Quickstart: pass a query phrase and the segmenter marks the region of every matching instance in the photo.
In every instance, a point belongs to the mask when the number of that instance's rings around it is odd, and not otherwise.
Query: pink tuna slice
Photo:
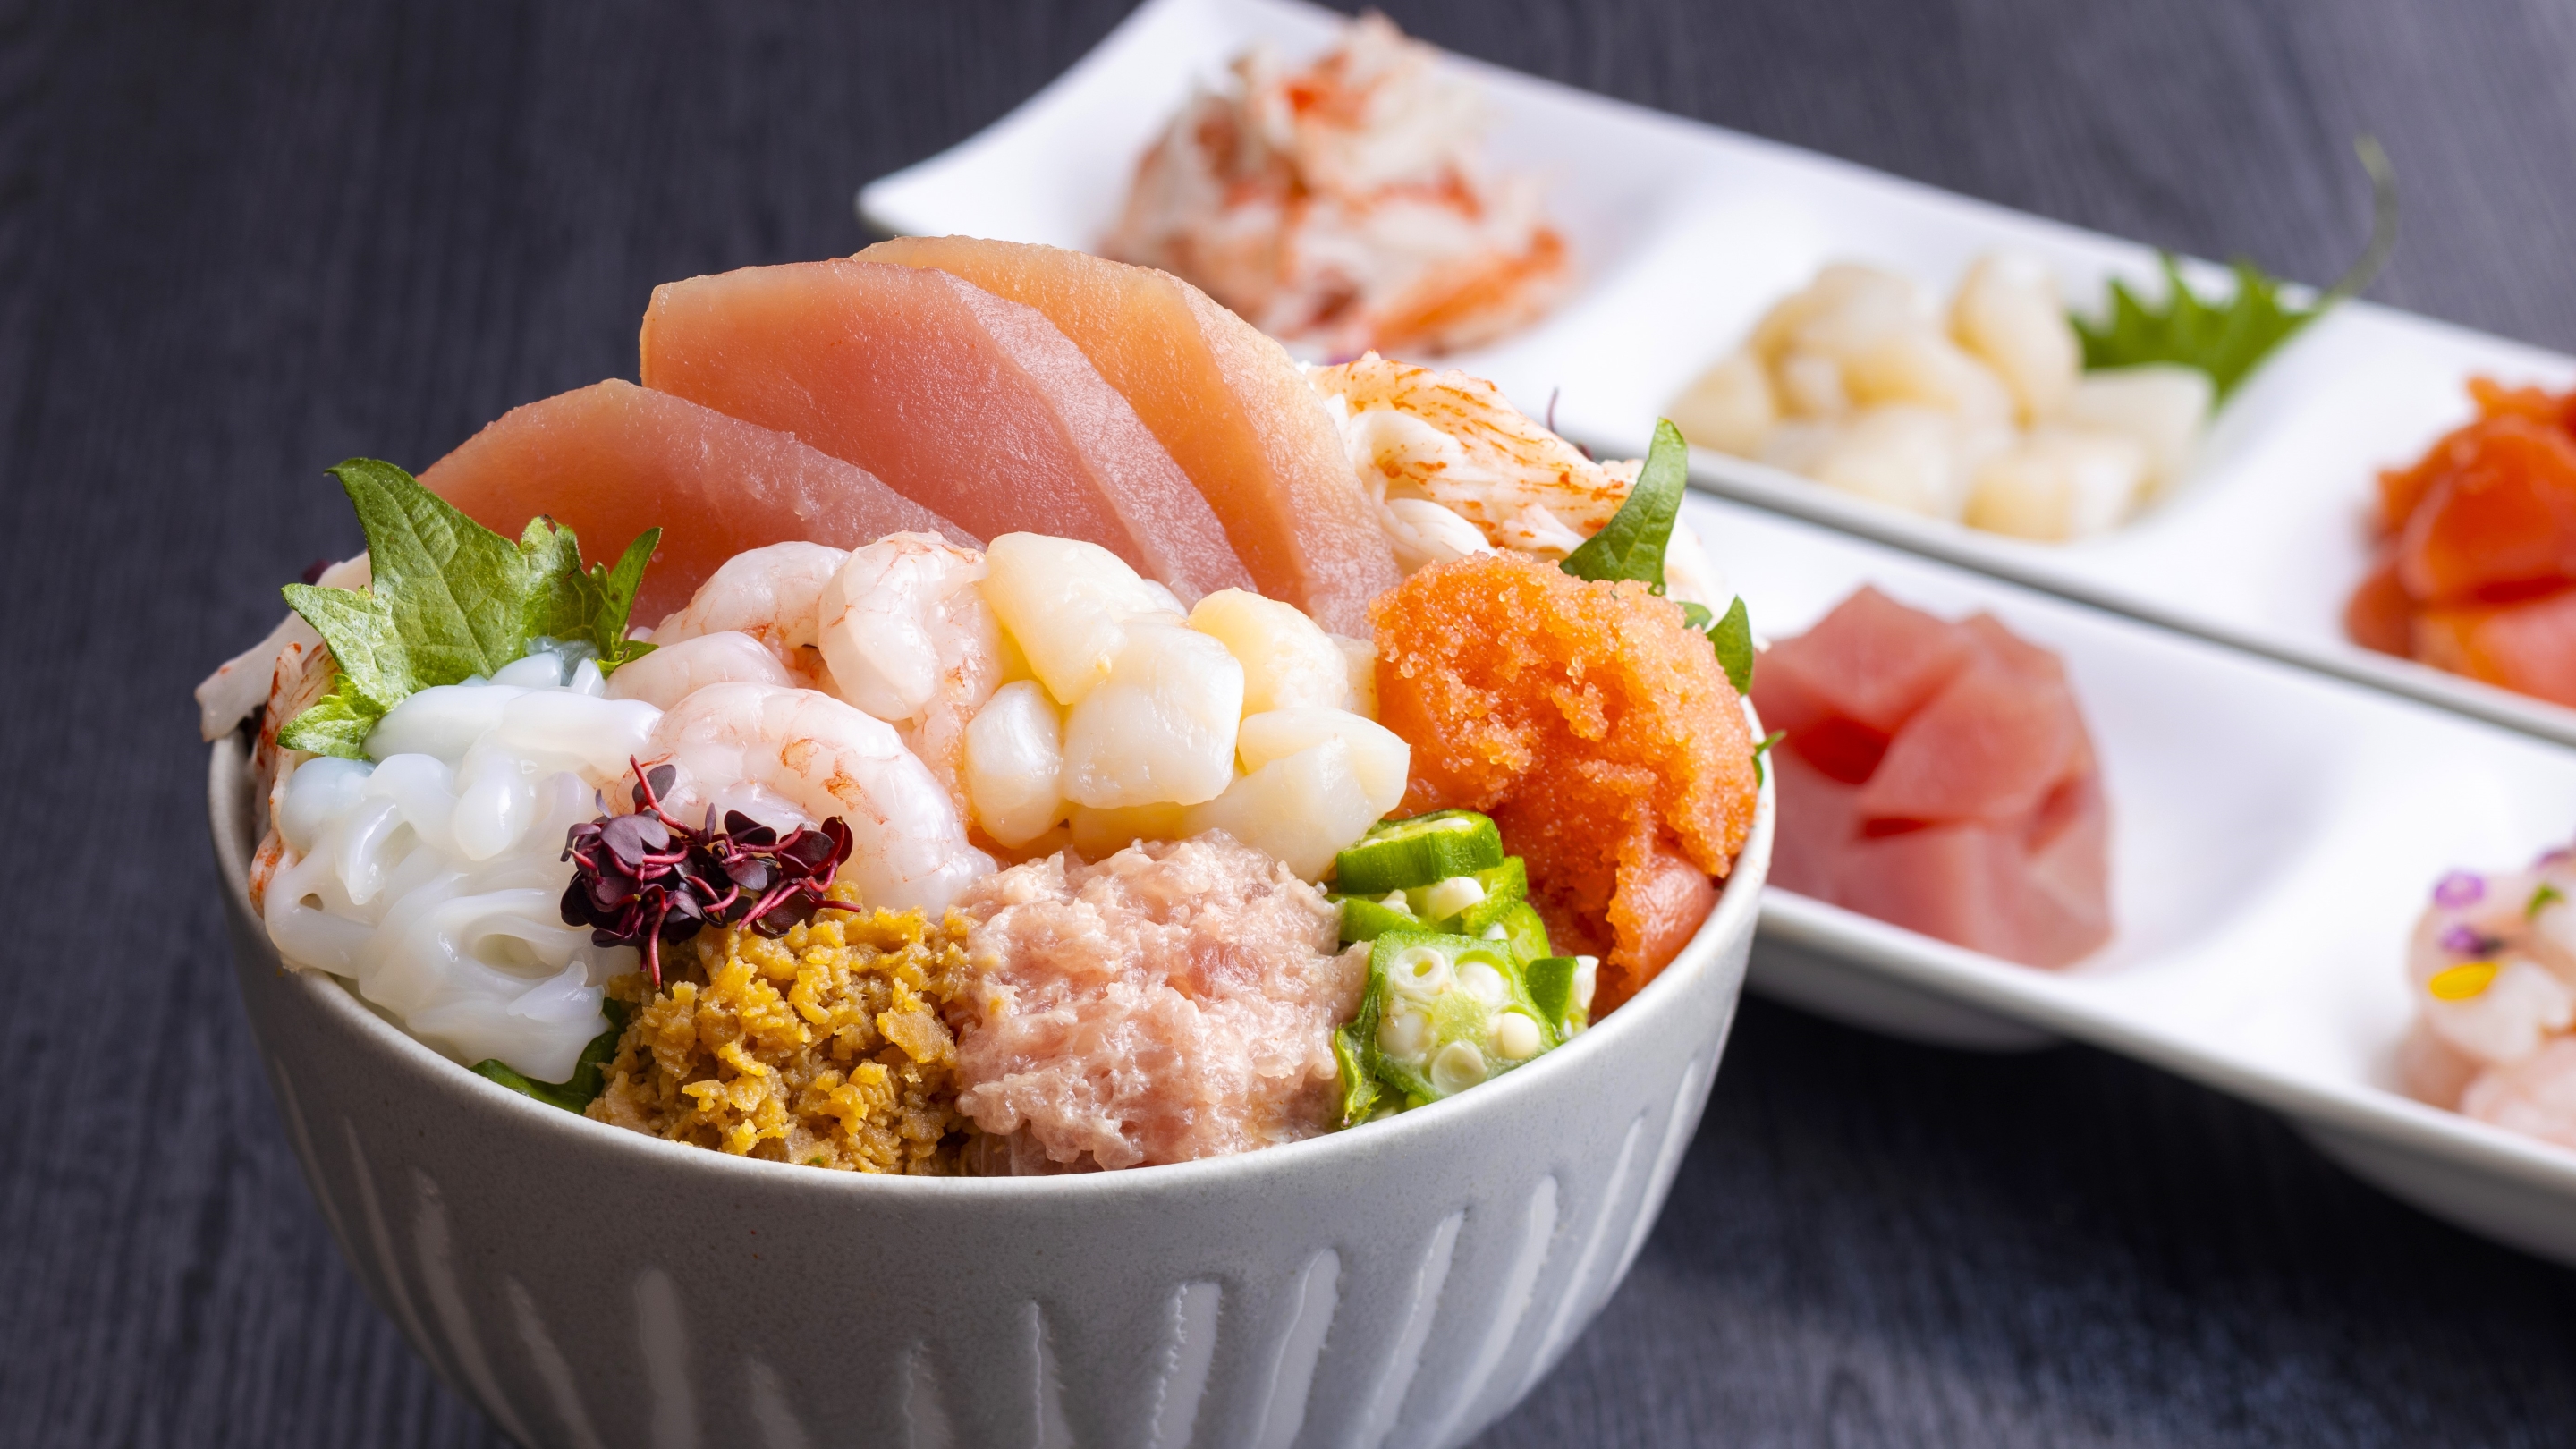
[[[1215,589],[1253,585],[1214,512],[1129,404],[1045,315],[941,271],[846,259],[734,270],[656,288],[640,337],[643,384],[792,435],[880,476],[897,491],[986,538],[1018,530],[1099,543],[1189,601]]]
[[[1868,819],[1934,822],[1977,820],[2001,822],[2029,815],[2072,772],[2083,737],[2083,724],[2063,683],[2036,680],[1987,658],[1959,673],[1899,729],[1859,797],[1858,808]]]
[[[1788,731],[1788,744],[1830,776],[1855,783],[1870,777],[1897,728],[1973,656],[1973,646],[1957,626],[1895,602],[1866,586],[1839,605],[1804,636],[1779,642],[1765,653],[1755,674],[1754,697],[1766,726]]]
[[[785,435],[622,380],[609,380],[516,408],[496,420],[420,475],[423,483],[482,524],[515,539],[533,516],[546,513],[575,532],[588,562],[613,563],[635,536],[656,525],[664,532],[630,618],[647,626],[683,605],[720,564],[739,552],[783,541],[810,540],[850,549],[893,531],[928,531],[971,546],[978,540],[948,520],[892,491],[871,474]]]
[[[1797,754],[1777,749],[1770,756],[1776,787],[1778,822],[1769,881],[1775,886],[1829,902],[1838,900],[1838,879],[1844,854],[1859,833],[1858,786],[1832,778]]]

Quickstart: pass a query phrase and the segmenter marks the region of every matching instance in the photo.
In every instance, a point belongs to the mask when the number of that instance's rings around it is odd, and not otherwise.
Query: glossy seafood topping
[[[2102,945],[2110,936],[2107,808],[2088,731],[2056,656],[2016,638],[1987,614],[1953,625],[1864,588],[1801,637],[1774,644],[1755,673],[1754,696],[1765,724],[1787,732],[1771,759],[1777,772],[1780,822],[1771,878],[1779,886],[2006,959],[2047,967],[2067,966]]]
[[[1341,949],[1335,909],[1274,859],[1219,834],[1188,841],[1138,844],[1091,866],[1062,855],[1008,869],[979,886],[960,907],[970,919],[958,1054],[959,1107],[989,1135],[1027,1137],[1053,1164],[1118,1168],[1238,1152],[1317,1135],[1332,1126],[1338,1072],[1329,1037],[1357,1008],[1367,972],[1366,948]]]
[[[1517,554],[1487,554],[1423,569],[1376,605],[1380,720],[1414,747],[1406,811],[1465,806],[1492,814],[1511,850],[1527,859],[1532,892],[1559,947],[1604,958],[1598,1011],[1614,1009],[1659,972],[1697,929],[1751,827],[1758,795],[1749,726],[1708,639],[1688,627],[1679,608],[1636,583],[1591,583]]]
[[[1102,248],[1108,255],[1170,271],[1198,285],[1269,333],[1330,357],[1377,350],[1435,353],[1479,345],[1524,325],[1551,308],[1570,286],[1573,267],[1563,238],[1546,222],[1534,179],[1492,175],[1477,156],[1480,104],[1472,86],[1442,72],[1437,50],[1405,39],[1393,24],[1372,12],[1352,24],[1336,46],[1304,69],[1288,72],[1265,47],[1238,58],[1228,92],[1198,91],[1142,159],[1123,214]]]
[[[2576,705],[2576,392],[2558,394],[2475,379],[2468,385],[2480,416],[2439,440],[2413,465],[2380,474],[2377,519],[2380,541],[2374,566],[2346,607],[2345,626],[2356,643],[2559,704]]]

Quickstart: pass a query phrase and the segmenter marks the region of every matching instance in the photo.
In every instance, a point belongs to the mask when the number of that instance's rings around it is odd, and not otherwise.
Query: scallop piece
[[[1185,812],[1183,830],[1190,836],[1215,828],[1286,863],[1302,880],[1316,881],[1332,864],[1338,852],[1356,842],[1385,813],[1362,781],[1352,748],[1340,738],[1329,738],[1236,778],[1222,794]]]
[[[2142,492],[2147,466],[2145,450],[2131,438],[2090,430],[2051,427],[2032,431],[2021,443],[1990,458],[1977,471],[1963,520],[1975,528],[2042,541],[2065,541],[2106,531],[2126,518]]]
[[[1670,404],[1669,416],[1690,443],[1739,456],[1755,457],[1764,437],[1778,421],[1782,406],[1759,359],[1749,351],[1737,351],[1710,367]]]
[[[985,599],[1026,659],[1032,673],[1059,703],[1078,704],[1106,677],[1125,640],[1125,623],[1138,618],[1161,618],[1177,625],[1183,613],[1170,592],[1146,580],[1110,551],[1090,542],[1019,532],[994,538],[986,553]]]
[[[2147,364],[2086,373],[2074,386],[2060,415],[2067,423],[2131,437],[2145,449],[2148,461],[2147,489],[2151,492],[2173,486],[2188,472],[2214,405],[2214,387],[2208,375],[2196,368],[2171,364]]]
[[[1213,799],[1232,782],[1237,730],[1244,697],[1245,671],[1219,640],[1176,623],[1129,621],[1105,679],[1069,709],[1065,722],[1063,787],[1066,798],[1091,807],[1119,807],[1166,803],[1189,805]]]
[[[1887,331],[1931,322],[1933,314],[1920,288],[1909,278],[1866,265],[1846,262],[1824,266],[1807,287],[1778,303],[1756,328],[1750,346],[1757,356],[1776,364],[1781,356],[1792,351],[1815,353],[1840,360],[1865,349]]]
[[[1243,711],[1247,716],[1273,710],[1314,706],[1344,711],[1353,703],[1349,667],[1341,647],[1317,623],[1296,606],[1241,590],[1221,590],[1203,597],[1188,616],[1189,627],[1220,641],[1244,669]]]
[[[1068,810],[1068,839],[1074,851],[1087,860],[1098,861],[1140,841],[1165,841],[1181,839],[1188,833],[1184,827],[1185,807],[1169,802],[1130,807],[1098,808],[1076,805]]]
[[[1237,755],[1246,773],[1257,773],[1272,761],[1293,755],[1328,740],[1339,740],[1350,750],[1353,769],[1378,816],[1382,816],[1400,803],[1407,785],[1410,763],[1410,747],[1402,737],[1370,720],[1339,708],[1287,708],[1246,715],[1238,732]]]
[[[1852,402],[1841,365],[1831,358],[1816,353],[1790,352],[1782,356],[1777,368],[1778,394],[1785,412],[1792,417],[1839,419],[1852,412]]]
[[[1963,466],[1955,421],[1946,413],[1917,405],[1898,404],[1875,408],[1859,415],[1826,446],[1807,473],[1817,481],[1835,489],[1924,516],[1956,520],[1966,501],[1967,474]]]
[[[976,822],[995,842],[1017,849],[1051,830],[1064,813],[1062,721],[1054,704],[1035,680],[1020,680],[1000,686],[977,712],[965,732],[962,773]]]
[[[1759,461],[1790,472],[1812,476],[1815,468],[1847,429],[1841,424],[1818,420],[1791,420],[1783,423],[1766,438],[1758,455]]]
[[[1954,296],[1949,317],[1950,332],[1960,345],[1987,363],[2010,390],[2024,422],[2052,415],[2075,388],[2081,367],[2081,345],[2060,301],[2053,276],[2034,258],[2014,253],[1993,253],[1972,265]]]
[[[1843,383],[1855,404],[1866,406],[1909,402],[1936,408],[1976,425],[2008,423],[2015,413],[2015,397],[1997,373],[1938,332],[1926,327],[1895,330],[1843,366]]]

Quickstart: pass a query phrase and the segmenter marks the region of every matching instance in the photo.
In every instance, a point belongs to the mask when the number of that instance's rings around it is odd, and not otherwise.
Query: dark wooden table
[[[0,1029],[0,1439],[11,1445],[463,1446],[500,1440],[412,1356],[342,1268],[273,1116],[222,954],[188,687],[274,619],[277,584],[357,541],[321,467],[355,452],[423,465],[510,405],[634,368],[633,332],[652,283],[689,274],[854,249],[853,187],[969,135],[1056,73],[1109,29],[1122,4],[185,3],[0,5],[0,779],[7,780],[5,1008]],[[2088,1049],[1994,1058],[1900,1046],[1756,1002],[1745,1008],[1706,1122],[1646,1255],[1593,1331],[1488,1445],[2539,1444],[2576,1440],[2576,1278],[2433,1223],[2345,1177],[2265,1115]],[[1454,49],[2088,226],[2322,281],[2342,266],[2366,221],[2347,142],[2364,128],[2385,139],[2406,191],[2405,237],[2376,297],[2566,350],[2576,345],[2576,12],[2553,2],[2191,0],[2081,5],[2049,0],[1390,0],[1399,21]]]

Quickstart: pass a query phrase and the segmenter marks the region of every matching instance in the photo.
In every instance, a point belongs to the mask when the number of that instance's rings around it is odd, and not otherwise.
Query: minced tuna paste
[[[1330,1041],[1335,1026],[1353,1016],[1367,977],[1367,947],[1340,948],[1338,909],[1283,864],[1217,831],[1184,842],[1141,842],[1090,865],[1063,854],[1007,869],[975,885],[957,907],[970,923],[949,1019],[958,1026],[958,1108],[987,1134],[1007,1139],[1012,1162],[1120,1169],[1234,1153],[1319,1135],[1331,1126],[1338,1076]]]
[[[611,996],[636,1004],[602,1093],[586,1110],[595,1119],[664,1138],[772,1160],[871,1172],[953,1176],[970,1133],[956,1106],[956,1043],[942,1015],[965,957],[955,941],[915,912],[826,912],[772,940],[742,928],[708,930],[665,953],[666,987],[649,1001],[640,975],[611,983]]]

